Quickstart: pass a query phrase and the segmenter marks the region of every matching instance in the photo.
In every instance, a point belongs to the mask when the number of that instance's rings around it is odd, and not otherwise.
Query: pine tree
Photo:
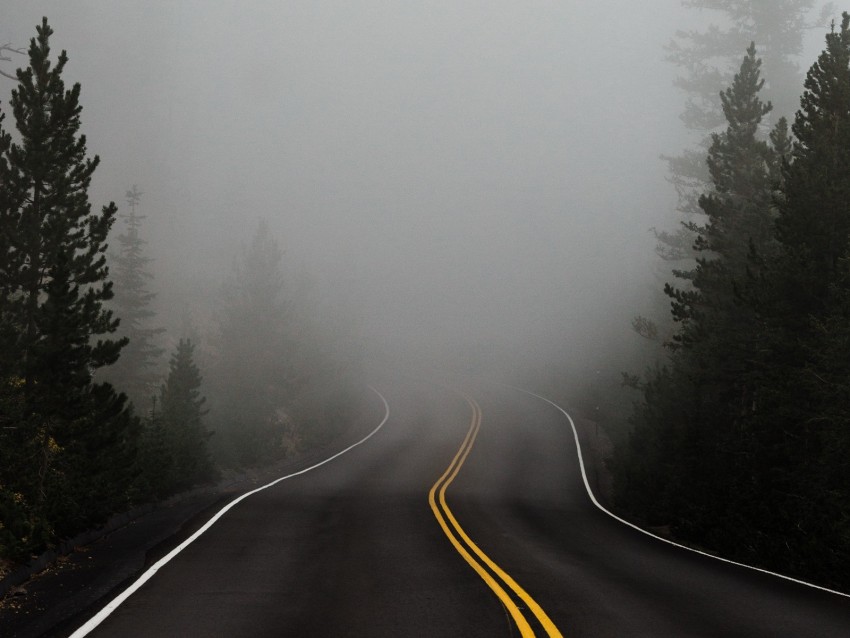
[[[743,62],[730,87],[720,94],[721,103],[727,126],[723,134],[713,133],[707,161],[714,190],[700,197],[699,203],[709,222],[697,240],[697,250],[710,251],[721,256],[732,276],[741,280],[749,264],[749,254],[753,247],[762,255],[774,241],[774,180],[779,167],[786,122],[781,118],[771,139],[781,146],[778,150],[759,137],[762,121],[773,109],[771,102],[764,103],[759,96],[766,82],[760,75],[761,59],[757,58],[755,44],[751,43]]]
[[[698,262],[693,289],[677,298],[688,337],[671,359],[671,366],[646,381],[644,399],[635,412],[630,443],[618,451],[615,467],[619,504],[656,524],[671,524],[677,534],[727,556],[840,588],[847,587],[850,570],[850,494],[847,458],[850,445],[850,171],[850,15],[844,14],[841,27],[827,35],[827,46],[807,76],[803,98],[792,129],[798,140],[790,143],[786,128],[778,125],[770,137],[771,154],[782,159],[781,170],[770,166],[750,135],[732,134],[714,138],[712,168],[716,188],[701,200],[711,223],[700,236],[704,247],[717,253],[717,258]],[[742,243],[744,234],[750,237],[746,268],[747,279],[728,305],[718,281],[733,280],[740,267],[741,246],[729,248],[729,238]],[[770,211],[772,202],[777,212],[774,241],[758,247],[752,229],[763,225],[749,213]],[[737,171],[746,184],[758,185],[779,178],[780,193],[771,199],[761,187],[744,198],[745,189],[729,187]],[[750,113],[753,124],[761,108],[755,100],[744,100],[738,113]],[[725,161],[742,155],[730,151],[733,140],[751,161]],[[728,223],[731,216],[745,225]]]
[[[698,258],[695,269],[687,275],[687,288],[664,287],[673,300],[672,315],[681,325],[668,367],[653,372],[642,386],[644,396],[631,419],[635,427],[629,445],[619,451],[616,466],[619,498],[631,508],[638,506],[641,514],[671,525],[683,537],[722,549],[739,538],[721,523],[731,515],[739,515],[736,504],[742,497],[750,460],[751,442],[740,426],[753,407],[754,388],[752,363],[758,349],[761,321],[747,294],[760,262],[774,254],[775,181],[783,152],[788,148],[782,120],[768,142],[760,138],[760,125],[772,106],[758,98],[763,85],[755,46],[751,44],[730,87],[720,95],[727,124],[725,132],[713,134],[707,162],[713,186],[698,200],[708,222],[703,226],[692,226]],[[718,474],[716,468],[722,466],[725,472]],[[640,495],[653,494],[650,500]]]
[[[287,405],[293,381],[292,366],[293,342],[290,333],[290,312],[283,294],[282,253],[266,222],[261,222],[251,242],[235,266],[232,278],[225,286],[219,319],[219,350],[214,383],[216,390],[215,415],[218,450],[226,457],[225,462],[251,465],[281,454],[281,437],[285,427],[279,414]]]
[[[181,339],[170,360],[168,377],[160,390],[160,413],[153,420],[161,423],[171,461],[169,465],[173,476],[173,487],[177,489],[185,488],[212,478],[214,471],[207,443],[211,435],[203,423],[205,398],[200,395],[202,380],[200,372],[193,359],[194,347],[190,341]]]
[[[795,111],[803,78],[797,59],[802,51],[804,34],[812,26],[824,26],[833,8],[831,4],[822,5],[819,17],[810,19],[815,0],[746,0],[735,2],[724,0],[684,0],[683,5],[696,10],[714,12],[723,27],[713,24],[704,30],[679,31],[667,47],[667,59],[684,72],[674,83],[688,95],[681,119],[687,128],[700,136],[700,148],[691,149],[677,157],[666,157],[672,180],[680,196],[680,212],[688,216],[699,212],[698,199],[710,180],[704,161],[704,150],[710,143],[710,134],[724,125],[725,117],[718,92],[721,87],[730,85],[737,69],[740,52],[752,41],[758,46],[768,82],[764,88],[765,95],[773,105],[778,118],[789,116]],[[667,238],[683,240],[680,234],[668,234]],[[686,241],[682,247],[686,249],[690,242]]]
[[[689,287],[683,290],[667,284],[666,291],[673,299],[673,317],[684,324],[675,340],[686,345],[739,331],[747,313],[735,298],[735,289],[746,285],[756,256],[763,259],[775,251],[774,233],[776,181],[786,143],[786,123],[782,118],[770,138],[777,147],[759,137],[762,120],[772,109],[772,104],[762,102],[758,95],[765,83],[760,76],[761,60],[756,57],[755,46],[752,42],[731,86],[719,95],[728,127],[723,133],[713,133],[707,161],[713,187],[698,200],[708,222],[704,226],[689,225],[696,238],[694,247],[699,255],[695,270],[687,275]]]
[[[0,232],[0,367],[3,383],[14,383],[14,378],[15,346],[17,339],[17,328],[8,309],[13,300],[20,294],[12,274],[17,260],[13,251],[15,236],[14,228],[11,223],[11,215],[7,212],[9,205],[8,197],[4,182],[0,182]],[[11,135],[3,129],[5,114],[0,111],[0,177],[7,174],[7,154],[11,144]]]
[[[19,71],[10,102],[20,141],[12,143],[5,132],[0,133],[0,224],[3,253],[0,264],[0,322],[4,384],[18,411],[13,431],[19,448],[14,455],[0,460],[7,480],[15,481],[34,518],[41,520],[47,536],[73,527],[81,518],[90,522],[103,515],[103,510],[118,506],[126,483],[127,458],[132,455],[134,422],[123,412],[123,402],[109,387],[92,384],[92,372],[115,361],[125,341],[109,339],[117,324],[103,304],[113,295],[104,256],[107,236],[116,214],[115,204],[104,206],[100,214],[92,214],[87,191],[99,158],[86,158],[86,138],[80,131],[79,83],[66,90],[62,76],[68,58],[63,50],[54,66],[51,62],[49,41],[52,31],[44,18],[29,46],[29,67]],[[85,492],[86,477],[96,477],[104,482]]]
[[[113,296],[105,261],[106,237],[117,213],[114,203],[104,207],[100,215],[92,214],[86,191],[100,158],[86,159],[86,137],[77,133],[80,127],[79,84],[66,91],[61,76],[68,58],[63,51],[54,68],[49,59],[49,38],[53,31],[44,20],[30,46],[30,67],[18,73],[19,87],[13,90],[11,103],[22,142],[11,144],[0,166],[0,180],[4,194],[0,215],[7,230],[8,265],[1,274],[0,287],[4,294],[4,315],[18,333],[14,346],[32,410],[48,396],[59,398],[69,387],[84,388],[91,382],[91,370],[115,362],[124,341],[91,338],[114,332],[117,323],[102,303]],[[47,378],[60,385],[42,383]]]
[[[684,0],[682,5],[702,12],[714,12],[723,26],[714,24],[703,30],[679,31],[667,47],[668,60],[683,70],[684,74],[677,79],[676,85],[688,94],[682,120],[688,128],[700,132],[711,131],[723,125],[724,116],[717,95],[717,87],[730,85],[740,52],[752,41],[758,46],[769,83],[765,88],[765,95],[774,105],[780,117],[790,114],[796,110],[803,75],[796,60],[802,51],[805,31],[814,26],[825,26],[833,9],[831,3],[824,4],[816,18],[810,17],[816,5],[815,0],[740,0],[732,3],[727,0]]]
[[[757,444],[758,468],[752,474],[769,497],[760,526],[771,531],[762,550],[799,573],[816,572],[828,582],[847,584],[846,575],[850,569],[850,492],[846,459],[850,446],[850,400],[846,391],[850,384],[850,252],[850,14],[844,13],[839,30],[833,28],[826,38],[826,48],[808,72],[803,97],[792,128],[795,138],[790,158],[783,168],[784,185],[777,223],[778,254],[766,277],[765,307],[766,327],[758,359],[758,408],[746,424]]]
[[[845,14],[839,31],[828,34],[826,48],[807,75],[803,97],[792,130],[796,140],[784,176],[785,183],[784,198],[777,223],[778,238],[782,245],[785,280],[783,293],[798,317],[819,313],[828,308],[831,288],[837,281],[841,270],[840,261],[846,256],[850,239],[850,116],[847,111],[850,100],[850,38]]]
[[[832,5],[823,5],[819,18],[811,19],[815,0],[745,0],[738,2],[723,0],[683,0],[683,5],[701,11],[714,12],[723,26],[713,24],[703,30],[679,31],[667,47],[667,59],[683,71],[674,83],[688,95],[681,119],[687,128],[696,134],[696,145],[677,156],[662,156],[668,165],[670,180],[677,192],[680,221],[674,230],[655,230],[657,240],[656,252],[676,273],[690,274],[700,252],[694,250],[695,235],[694,228],[701,216],[700,198],[713,179],[703,158],[712,142],[711,135],[724,125],[725,117],[722,103],[718,98],[721,87],[730,85],[738,64],[740,53],[751,42],[755,42],[760,51],[768,81],[763,90],[774,106],[778,121],[795,110],[802,80],[797,58],[801,52],[805,31],[813,25],[825,24]],[[653,330],[666,333],[670,330],[663,322],[660,331],[653,321],[640,316],[638,324],[652,323]]]
[[[149,307],[156,295],[148,290],[148,283],[153,277],[146,269],[152,260],[144,254],[145,243],[140,234],[140,228],[145,216],[136,213],[142,194],[135,185],[126,194],[129,214],[123,216],[126,226],[125,233],[118,235],[119,253],[113,256],[115,293],[111,305],[120,323],[116,334],[129,340],[118,361],[107,369],[107,378],[116,388],[125,392],[140,412],[147,413],[159,377],[156,366],[164,350],[155,343],[156,337],[163,333],[165,329],[149,327],[156,313]]]

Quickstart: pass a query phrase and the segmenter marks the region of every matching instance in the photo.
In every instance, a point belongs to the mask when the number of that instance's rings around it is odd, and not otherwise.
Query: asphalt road
[[[519,613],[534,635],[603,636],[771,636],[850,636],[850,600],[675,548],[630,529],[601,512],[590,502],[581,479],[572,431],[563,414],[542,400],[499,386],[463,387],[469,401],[454,389],[427,382],[397,379],[377,386],[390,405],[390,419],[372,438],[333,461],[246,498],[167,564],[91,632],[90,636],[370,636],[436,636],[491,637],[520,635]],[[462,539],[463,534],[544,612],[548,626],[491,567],[482,567],[483,579],[462,553],[480,566],[486,562]],[[508,598],[503,602],[484,578],[492,580]],[[447,511],[439,504],[439,489],[444,486]],[[428,504],[432,487],[437,507]]]

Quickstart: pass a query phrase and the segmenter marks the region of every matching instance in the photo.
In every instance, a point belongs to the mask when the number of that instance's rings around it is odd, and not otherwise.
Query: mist
[[[423,6],[384,2],[186,2],[104,3],[8,2],[0,40],[24,47],[44,14],[54,29],[53,50],[68,50],[67,80],[82,83],[83,127],[90,153],[102,157],[90,195],[95,207],[114,199],[123,208],[123,193],[133,184],[140,186],[159,322],[175,331],[188,314],[204,330],[219,285],[262,218],[283,247],[290,281],[310,278],[327,319],[346,324],[364,350],[470,367],[526,364],[589,369],[635,340],[628,323],[655,286],[652,226],[669,225],[675,202],[660,154],[677,152],[688,142],[678,119],[683,97],[671,86],[675,71],[663,59],[663,46],[683,20],[679,0],[664,0],[649,7],[621,2],[433,2]],[[2,81],[4,107],[13,81]]]

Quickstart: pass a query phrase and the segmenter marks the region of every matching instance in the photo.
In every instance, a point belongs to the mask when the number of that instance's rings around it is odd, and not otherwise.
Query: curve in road
[[[72,634],[70,638],[83,638],[98,626],[126,600],[137,591],[163,567],[206,532],[222,517],[230,510],[242,501],[281,482],[304,474],[325,465],[364,443],[376,434],[388,421],[390,414],[389,404],[383,395],[374,388],[369,387],[382,401],[385,411],[384,416],[376,427],[364,437],[353,444],[325,459],[308,467],[278,478],[260,487],[245,493],[234,499],[214,515],[199,529],[167,554],[148,569],[125,590],[108,603],[96,614]]]
[[[446,491],[458,474],[464,462],[471,451],[480,428],[482,416],[480,407],[474,399],[464,394],[464,398],[472,410],[472,418],[469,430],[459,450],[446,470],[429,491],[429,503],[436,518],[447,537],[458,552],[496,595],[508,611],[516,624],[523,638],[533,638],[535,634],[529,622],[523,614],[519,606],[493,576],[499,579],[525,603],[550,638],[562,638],[562,634],[540,606],[516,581],[481,550],[462,528],[446,502]],[[470,549],[478,560],[470,554]]]
[[[195,635],[226,638],[236,635],[302,635],[359,638],[461,635],[467,638],[516,637],[520,625],[447,539],[446,528],[514,602],[533,631],[545,636],[545,629],[516,592],[465,542],[458,529],[529,594],[568,637],[628,635],[641,637],[674,636],[711,637],[846,636],[850,621],[848,599],[661,542],[613,518],[590,497],[577,429],[563,410],[546,398],[464,379],[471,403],[452,388],[395,375],[379,386],[391,413],[380,433],[336,462],[266,489],[235,508],[144,584],[92,634],[138,638]]]
[[[743,563],[737,562],[684,545],[675,542],[657,535],[616,515],[602,505],[595,496],[588,479],[578,434],[574,421],[567,411],[554,402],[542,396],[522,388],[513,387],[514,389],[541,400],[557,409],[568,420],[574,436],[580,470],[585,488],[592,503],[602,512],[619,522],[647,536],[675,547],[725,563],[752,570],[818,590],[850,599],[850,594],[791,577],[786,575]]]

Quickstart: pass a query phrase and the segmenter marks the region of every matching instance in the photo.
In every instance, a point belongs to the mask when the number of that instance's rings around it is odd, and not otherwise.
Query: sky
[[[83,125],[90,153],[102,157],[90,196],[97,207],[112,199],[122,206],[126,189],[139,185],[161,314],[170,322],[216,290],[263,217],[283,248],[293,280],[306,273],[332,302],[329,312],[350,313],[366,341],[386,347],[510,352],[573,352],[582,357],[611,341],[630,340],[629,320],[657,284],[651,227],[675,225],[675,199],[659,155],[677,153],[688,142],[678,117],[685,97],[672,86],[676,71],[664,58],[663,46],[688,19],[678,0],[577,2],[494,0],[411,2],[349,0],[245,1],[196,0],[127,2],[6,0],[0,26],[1,41],[25,45],[44,14],[54,29],[53,47],[68,50],[67,81],[82,83]],[[0,95],[4,103],[12,82],[3,79]]]

